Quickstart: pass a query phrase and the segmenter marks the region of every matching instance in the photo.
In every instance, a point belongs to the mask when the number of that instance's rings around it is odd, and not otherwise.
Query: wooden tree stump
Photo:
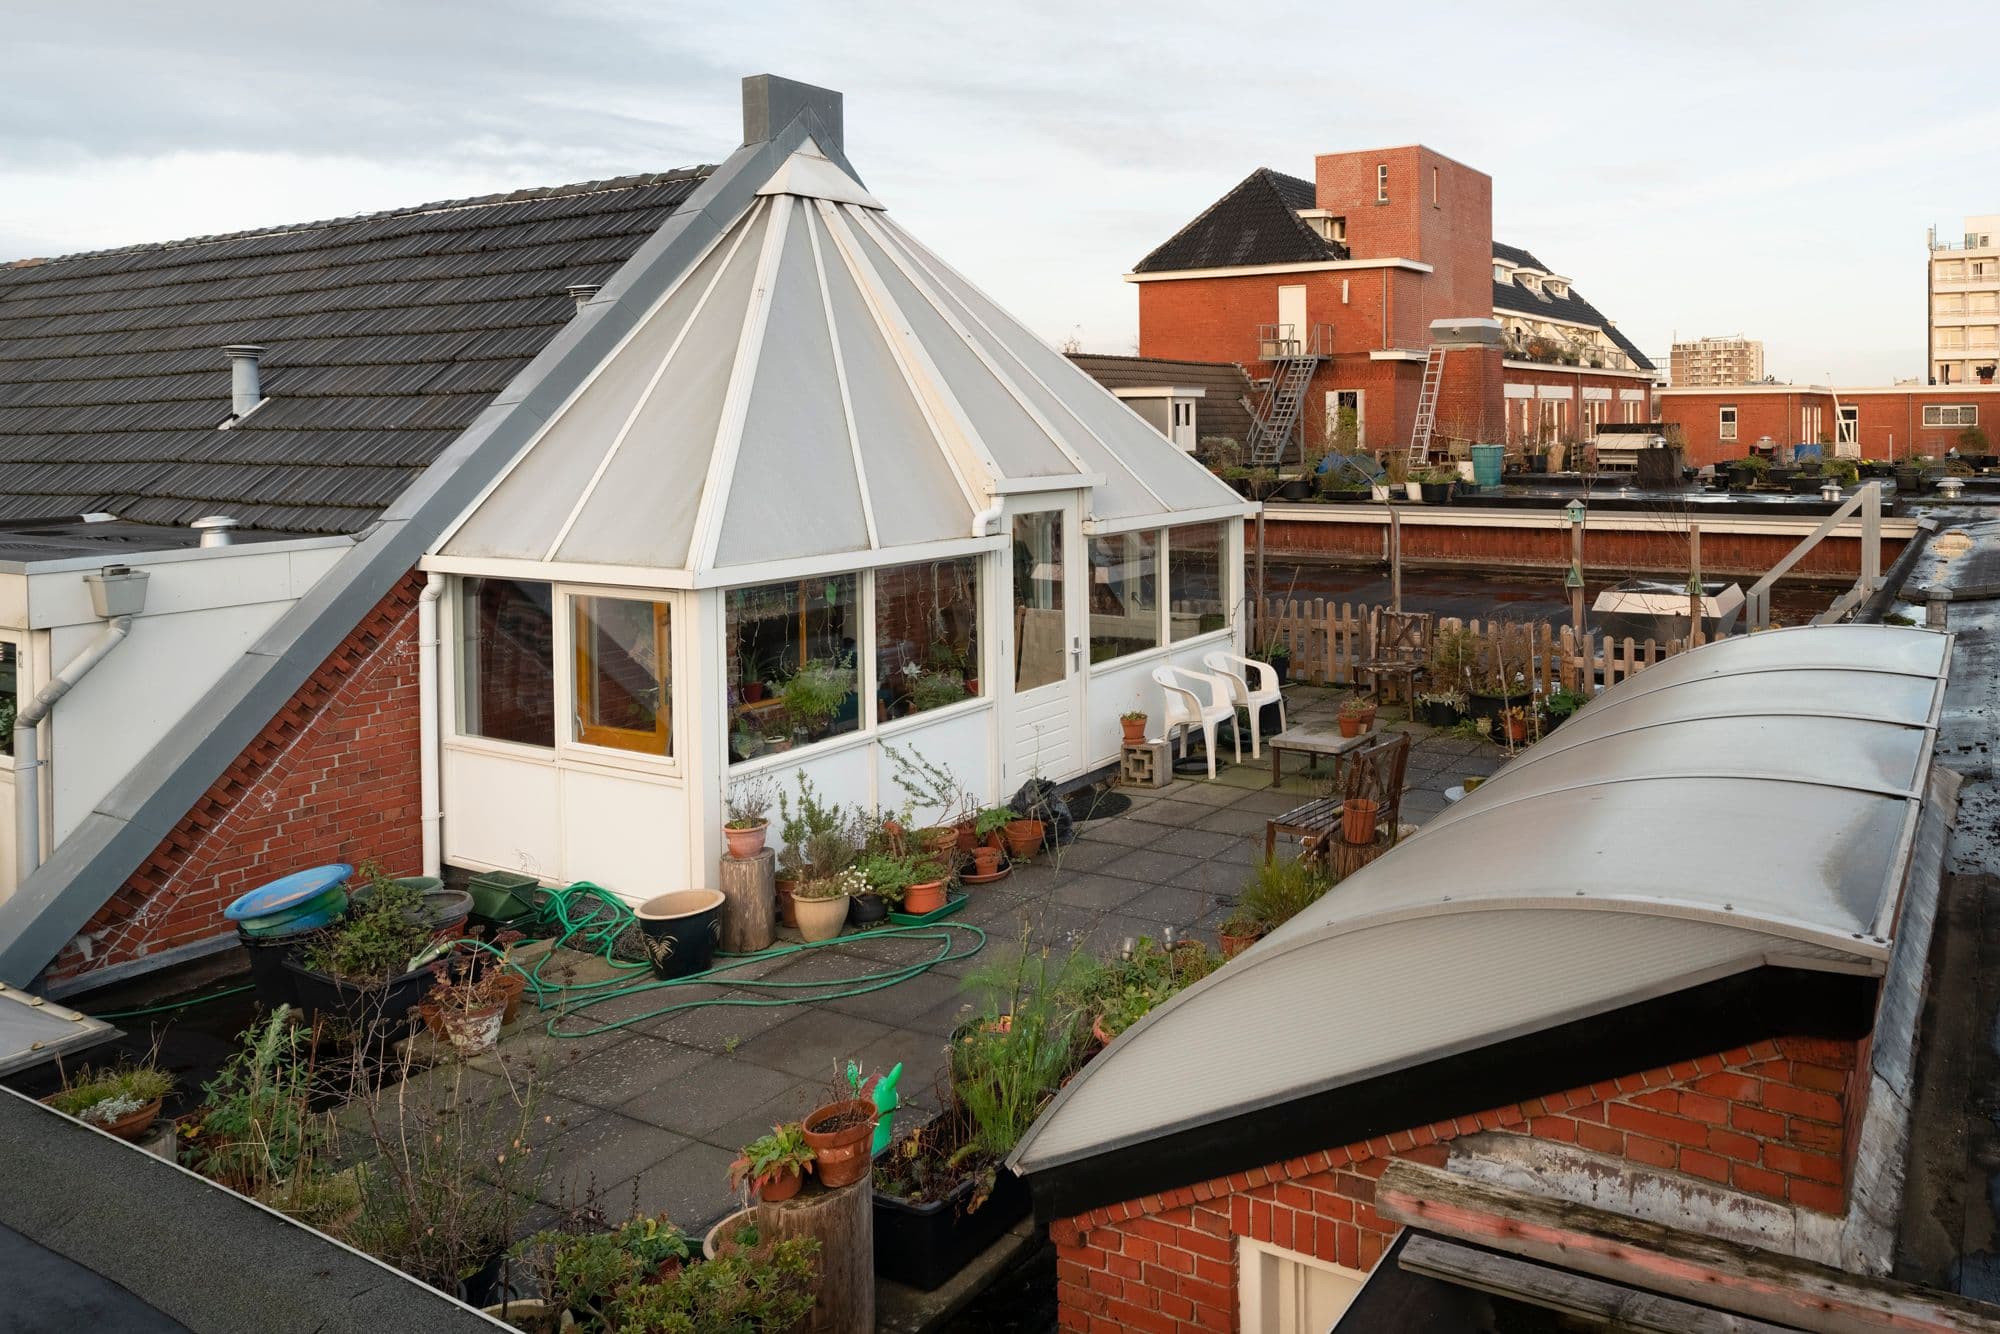
[[[769,948],[774,940],[776,910],[774,850],[767,848],[754,857],[741,859],[725,857],[721,861],[720,888],[725,897],[718,946],[725,953],[752,953]]]
[[[799,1195],[777,1204],[757,1203],[750,1213],[763,1241],[780,1241],[796,1237],[812,1237],[820,1242],[814,1307],[802,1329],[830,1334],[848,1334],[875,1329],[875,1286],[871,1173],[858,1182],[830,1191],[820,1189],[811,1177]]]

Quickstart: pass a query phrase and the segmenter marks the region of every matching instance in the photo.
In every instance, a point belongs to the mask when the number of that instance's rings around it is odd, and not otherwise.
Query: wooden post
[[[775,851],[767,847],[755,857],[739,859],[726,856],[721,860],[720,889],[726,899],[720,917],[719,947],[724,953],[745,954],[768,949],[773,944],[775,924]]]
[[[1393,503],[1389,508],[1390,577],[1391,611],[1400,614],[1402,610],[1400,526],[1400,511]]]
[[[1257,546],[1255,571],[1257,616],[1261,617],[1265,609],[1266,584],[1265,577],[1265,505],[1260,501],[1256,519],[1256,534]],[[1268,636],[1262,625],[1258,625],[1253,629],[1258,639],[1249,646],[1252,652],[1259,651]]]
[[[1691,622],[1687,643],[1689,647],[1699,646],[1703,642],[1700,532],[1698,524],[1691,520],[1689,524],[1690,558],[1690,572],[1688,590]]]
[[[1583,525],[1579,523],[1572,523],[1572,563],[1579,577],[1579,585],[1571,590],[1571,617],[1574,631],[1580,641],[1585,632],[1584,613],[1584,589],[1582,585]]]
[[[827,1192],[809,1177],[799,1195],[777,1204],[756,1203],[749,1216],[758,1229],[761,1244],[799,1237],[812,1237],[820,1242],[812,1312],[802,1326],[804,1330],[841,1334],[875,1329],[875,1288],[871,1173],[858,1182]]]

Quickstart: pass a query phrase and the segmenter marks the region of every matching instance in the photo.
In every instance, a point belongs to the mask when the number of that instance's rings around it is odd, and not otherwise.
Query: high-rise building
[[[1675,387],[1712,386],[1754,383],[1764,378],[1764,350],[1761,340],[1738,336],[1708,337],[1673,344],[1670,356],[1670,379]]]
[[[1996,361],[2000,361],[2000,244],[2000,214],[1965,217],[1959,241],[1940,240],[1935,227],[1930,230],[1927,275],[1927,375],[1932,384],[1992,382]]]

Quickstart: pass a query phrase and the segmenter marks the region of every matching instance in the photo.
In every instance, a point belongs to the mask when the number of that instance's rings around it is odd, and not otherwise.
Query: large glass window
[[[727,701],[732,717],[731,755],[738,760],[855,730],[860,726],[857,663],[861,632],[857,574],[850,573],[727,590],[725,604],[729,680]]]
[[[1226,627],[1228,621],[1227,592],[1224,563],[1226,532],[1223,522],[1179,526],[1167,530],[1171,637],[1176,642]]]
[[[460,731],[466,735],[546,747],[554,746],[554,667],[551,586],[547,583],[468,577],[462,581],[458,620],[460,683],[459,695]]]
[[[13,729],[18,711],[18,662],[16,645],[9,642],[0,642],[0,755],[13,755]]]
[[[1089,540],[1090,582],[1090,658],[1095,663],[1158,647],[1161,643],[1158,596],[1158,531],[1136,531],[1095,537]]]
[[[1016,692],[1024,692],[1065,679],[1068,642],[1064,597],[1063,514],[1056,510],[1017,515],[1013,523],[1012,555],[1014,590]]]
[[[978,557],[968,557],[881,569],[875,576],[875,648],[877,667],[877,717],[883,721],[949,705],[980,693],[978,628],[979,616]]]
[[[579,742],[665,756],[672,755],[669,609],[665,603],[609,597],[581,596],[574,598],[575,700]]]

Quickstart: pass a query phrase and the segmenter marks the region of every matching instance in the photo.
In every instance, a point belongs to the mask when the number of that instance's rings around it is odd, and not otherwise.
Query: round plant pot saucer
[[[972,886],[990,884],[1006,879],[1011,873],[1011,867],[1003,864],[1000,870],[988,875],[980,875],[972,873],[961,873],[959,877],[960,884]]]

